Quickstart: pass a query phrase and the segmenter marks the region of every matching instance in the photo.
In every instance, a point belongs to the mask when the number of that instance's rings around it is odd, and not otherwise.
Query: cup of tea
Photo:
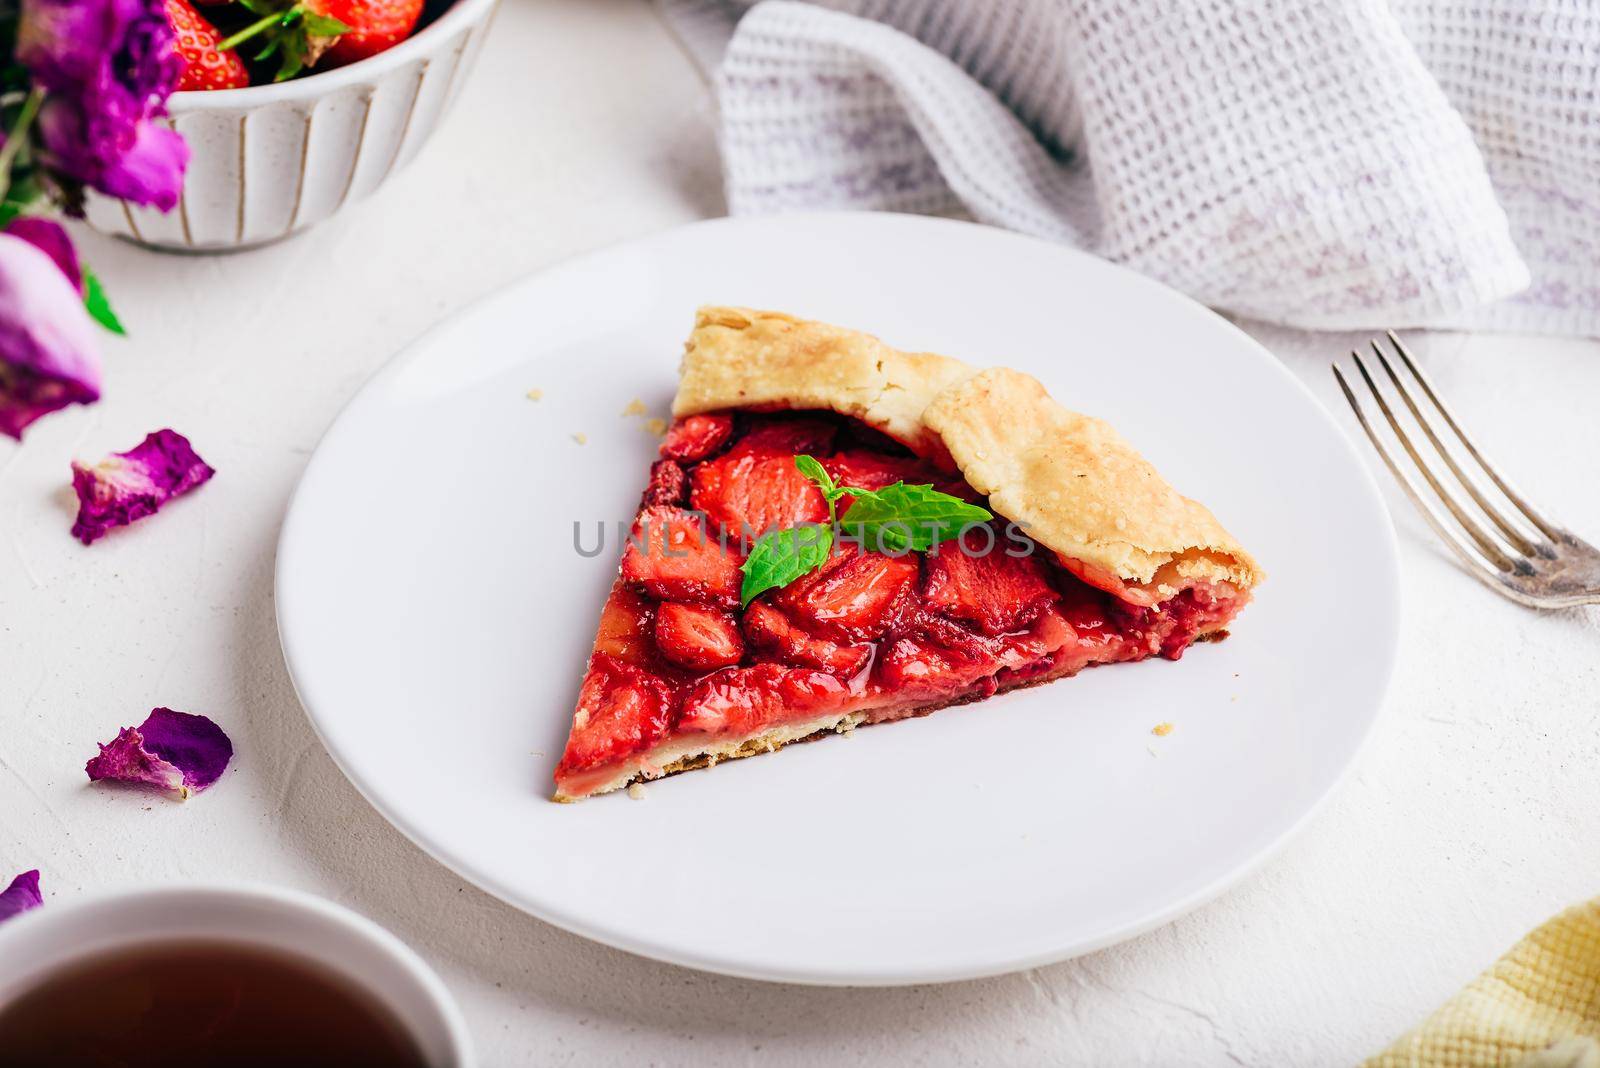
[[[114,894],[64,906],[52,903],[0,925],[0,1067],[183,1065],[188,1068],[288,1065],[310,1068],[372,1064],[395,1068],[471,1068],[475,1064],[462,1015],[441,981],[415,953],[388,931],[352,911],[311,895],[268,887],[167,887]]]

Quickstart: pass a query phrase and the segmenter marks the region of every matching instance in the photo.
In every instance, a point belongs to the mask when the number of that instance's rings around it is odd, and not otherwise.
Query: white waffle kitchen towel
[[[830,207],[954,213],[1080,247],[1140,270],[1223,310],[1309,328],[1457,327],[1600,335],[1600,0],[833,0],[808,4],[789,0],[659,0],[681,37],[715,76],[728,200],[734,214]]]

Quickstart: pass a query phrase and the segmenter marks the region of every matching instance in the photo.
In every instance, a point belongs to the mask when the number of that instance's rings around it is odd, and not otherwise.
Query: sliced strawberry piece
[[[728,668],[704,677],[685,692],[679,711],[678,730],[684,732],[747,734],[781,723],[821,715],[839,706],[849,693],[844,683],[823,672],[766,663],[744,668]]]
[[[691,474],[691,501],[696,509],[704,512],[733,538],[744,536],[751,541],[772,530],[825,521],[829,513],[820,490],[795,467],[794,456],[806,448],[798,442],[802,433],[791,424],[771,424],[753,431],[722,456],[698,465]],[[770,447],[776,441],[782,448]]]
[[[880,654],[875,670],[881,683],[888,689],[921,697],[954,695],[971,687],[977,680],[993,674],[1002,667],[1000,659],[988,650],[981,641],[941,644],[924,635],[900,637],[886,644]]]
[[[741,581],[740,556],[729,547],[723,546],[714,532],[708,532],[698,517],[677,507],[653,506],[643,509],[635,521],[621,564],[621,578],[659,599],[713,604],[730,609],[738,604]]]
[[[657,644],[663,656],[680,666],[699,671],[706,671],[737,664],[743,655],[744,644],[737,625],[730,613],[703,606],[666,601],[658,607],[654,631]]]
[[[606,654],[598,652],[593,656],[579,695],[571,734],[556,773],[558,780],[567,773],[586,770],[617,761],[654,744],[670,727],[673,699],[669,687],[655,676]]]
[[[785,662],[816,668],[838,676],[851,677],[868,665],[873,647],[869,644],[844,645],[810,634],[795,623],[781,610],[759,599],[749,605],[743,620],[744,632],[753,647],[781,658]]]
[[[1042,609],[1060,597],[1038,555],[1016,557],[1006,554],[1007,544],[997,531],[992,547],[986,538],[970,535],[959,542],[946,542],[927,556],[927,577],[923,587],[925,603],[943,614],[972,624],[988,635],[1017,631],[1038,616]]]
[[[843,543],[823,568],[801,578],[775,595],[775,601],[801,623],[819,634],[839,636],[848,640],[875,639],[887,633],[911,598],[919,576],[919,566],[914,556],[891,557],[880,553],[864,553],[854,546]]]
[[[663,458],[686,463],[697,462],[713,454],[731,438],[734,427],[733,415],[726,413],[695,414],[676,420],[670,428],[659,452]]]
[[[598,627],[594,651],[636,666],[646,666],[652,661],[655,650],[653,638],[654,603],[619,580],[613,586],[603,609]]]
[[[684,505],[688,498],[688,476],[682,466],[673,460],[658,460],[651,465],[649,481],[641,499],[641,507],[656,505]]]
[[[821,419],[789,416],[757,416],[737,444],[737,448],[753,451],[763,450],[791,456],[802,453],[814,455],[830,453],[837,433],[837,425]]]
[[[865,449],[854,449],[841,452],[823,461],[823,466],[839,485],[848,485],[876,491],[899,481],[917,485],[930,484],[941,491],[975,503],[982,498],[964,481],[941,472],[930,463],[915,456],[892,455]],[[847,495],[841,499],[838,506],[841,515],[854,498]]]

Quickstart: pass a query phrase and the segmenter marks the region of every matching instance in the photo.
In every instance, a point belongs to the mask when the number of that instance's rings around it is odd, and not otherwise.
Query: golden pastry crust
[[[993,367],[939,393],[922,414],[924,423],[937,434],[970,485],[988,497],[993,510],[1022,525],[1028,534],[1069,561],[1080,561],[1092,570],[1113,575],[1131,590],[1112,590],[1131,600],[1162,601],[1197,581],[1225,581],[1247,590],[1263,577],[1254,561],[1204,506],[1179,494],[1133,447],[1105,422],[1069,411],[1053,400],[1035,378],[1011,369]],[[1104,576],[1091,573],[1079,576],[1102,586]]]
[[[687,341],[672,415],[679,417],[728,408],[778,409],[799,408],[832,410],[860,420],[923,454],[937,451],[920,416],[938,391],[975,372],[959,360],[937,355],[902,353],[867,334],[771,312],[729,307],[703,307],[698,311],[694,330]]]
[[[1002,367],[980,371],[947,356],[897,351],[871,335],[777,313],[725,307],[700,308],[685,352],[674,416],[731,408],[832,410],[864,421],[939,463],[957,469],[999,514],[1022,525],[1030,536],[1058,554],[1080,577],[1136,603],[1153,604],[1199,582],[1227,582],[1246,592],[1264,577],[1254,561],[1203,505],[1179,495],[1140,454],[1105,422],[1064,409],[1031,376]]]

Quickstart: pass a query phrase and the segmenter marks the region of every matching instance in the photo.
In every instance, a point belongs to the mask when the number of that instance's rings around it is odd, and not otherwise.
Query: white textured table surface
[[[706,88],[647,6],[616,0],[508,0],[455,114],[414,166],[374,199],[281,246],[226,258],[173,258],[86,236],[83,248],[113,291],[133,339],[109,347],[106,401],[37,423],[23,448],[0,442],[0,873],[41,867],[48,905],[111,887],[177,880],[261,880],[321,892],[386,924],[434,963],[462,1003],[486,1064],[829,1063],[1347,1064],[1410,1025],[1548,913],[1600,891],[1600,611],[1534,614],[1490,597],[1453,565],[1396,495],[1406,600],[1399,671],[1386,714],[1356,770],[1306,833],[1246,884],[1170,927],[1080,960],[1008,977],[936,987],[855,991],[797,988],[724,979],[635,958],[548,927],[473,889],[418,851],[359,798],[317,743],[289,687],[273,627],[272,559],[286,500],[322,429],[368,374],[429,324],[507,282],[578,251],[722,211]],[[1498,336],[1416,335],[1416,346],[1460,411],[1532,497],[1581,532],[1600,535],[1599,343]],[[200,492],[132,531],[85,549],[69,538],[68,457],[98,458],[168,424],[189,435],[221,474]],[[158,704],[212,715],[237,742],[236,766],[215,790],[185,805],[87,785],[81,767],[95,746]],[[1339,406],[1326,361],[1354,338],[1250,328],[1331,406]]]

